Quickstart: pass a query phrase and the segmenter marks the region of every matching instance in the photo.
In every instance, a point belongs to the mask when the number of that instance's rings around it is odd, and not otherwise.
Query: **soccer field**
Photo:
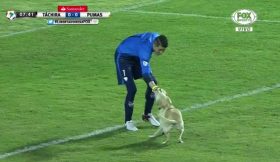
[[[280,158],[280,60],[279,35],[280,23],[279,11],[280,2],[276,0],[264,1],[243,0],[229,1],[215,0],[210,2],[205,0],[97,0],[64,0],[59,2],[51,0],[31,0],[25,1],[15,0],[1,1],[0,8],[0,162],[142,162],[237,162],[277,162]],[[114,50],[126,36],[149,31],[158,32],[167,35],[170,45],[161,57],[152,56],[151,63],[153,73],[159,82],[159,86],[167,91],[175,106],[182,111],[185,124],[184,143],[178,144],[176,131],[171,132],[171,141],[165,145],[161,144],[163,136],[153,139],[147,138],[158,129],[140,120],[144,109],[144,100],[146,85],[142,79],[136,81],[138,91],[135,99],[133,120],[137,121],[138,132],[129,132],[124,129],[124,111],[123,104],[126,93],[125,87],[117,85],[114,60]],[[10,22],[5,16],[6,10],[35,11],[56,11],[58,5],[87,5],[90,11],[111,11],[111,16],[107,19],[101,19],[99,25],[66,25],[48,26],[45,19],[17,19]],[[231,21],[231,14],[240,9],[250,9],[257,13],[258,19],[252,26],[253,32],[236,32],[234,27],[241,26]],[[153,114],[157,114],[158,110],[155,105]]]

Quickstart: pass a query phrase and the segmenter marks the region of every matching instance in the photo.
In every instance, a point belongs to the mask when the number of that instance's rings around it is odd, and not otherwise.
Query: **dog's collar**
[[[170,107],[165,110],[173,109],[173,107]],[[161,110],[163,108],[160,107],[157,109]]]

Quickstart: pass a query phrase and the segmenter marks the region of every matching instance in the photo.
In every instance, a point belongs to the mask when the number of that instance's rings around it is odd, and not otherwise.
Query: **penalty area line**
[[[230,15],[229,17],[223,17],[215,16],[205,15],[189,13],[181,13],[165,12],[157,12],[151,11],[135,10],[129,10],[131,11],[127,11],[131,13],[148,14],[160,15],[175,16],[179,16],[192,17],[196,17],[212,19],[222,19],[231,20],[231,19]],[[274,23],[280,23],[280,20],[256,20],[257,22]]]

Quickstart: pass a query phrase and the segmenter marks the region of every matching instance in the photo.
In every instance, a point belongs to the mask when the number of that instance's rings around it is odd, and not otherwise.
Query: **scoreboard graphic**
[[[47,24],[50,25],[54,25],[81,24],[95,24],[95,25],[99,23],[99,19],[105,18],[109,18],[111,14],[110,12],[88,12],[88,7],[86,6],[58,6],[57,8],[57,12],[48,12],[28,11],[7,11],[6,16],[9,20],[14,20],[20,18],[42,18],[47,19]]]

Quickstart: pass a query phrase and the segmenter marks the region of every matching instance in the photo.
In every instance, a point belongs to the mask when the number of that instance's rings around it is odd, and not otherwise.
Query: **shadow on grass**
[[[158,150],[164,148],[168,146],[168,144],[162,144],[154,138],[148,138],[147,140],[134,143],[127,144],[115,147],[103,147],[102,149],[105,151],[111,151],[122,150],[129,149],[136,152],[143,152],[153,150]]]
[[[94,141],[98,141],[113,137],[125,133],[131,133],[133,134],[135,132],[129,132],[123,127],[118,127],[118,128],[112,131],[105,132],[86,137],[83,137],[79,139],[71,139],[63,142],[52,144],[53,141],[60,141],[56,139],[51,139],[39,142],[40,143],[35,143],[25,146],[12,149],[7,152],[11,152],[20,151],[17,155],[22,155],[24,158],[29,160],[30,161],[35,161],[50,160],[54,158],[60,154],[60,153],[65,151],[68,152],[77,152],[80,150],[84,150],[84,147],[77,148],[65,147],[62,148],[58,146],[69,144],[70,145],[79,142],[86,143]],[[147,136],[147,140],[142,141],[134,143],[131,143],[119,146],[105,146],[100,148],[101,150],[108,151],[120,150],[129,149],[139,152],[147,151],[152,150],[156,150],[164,148],[169,145],[164,145],[155,138],[151,139],[150,140]],[[140,130],[143,129],[153,129],[149,126],[139,126]],[[36,148],[27,151],[25,149],[29,149],[27,148]],[[59,148],[54,148],[55,144]],[[21,151],[19,150],[24,150],[26,151]]]

